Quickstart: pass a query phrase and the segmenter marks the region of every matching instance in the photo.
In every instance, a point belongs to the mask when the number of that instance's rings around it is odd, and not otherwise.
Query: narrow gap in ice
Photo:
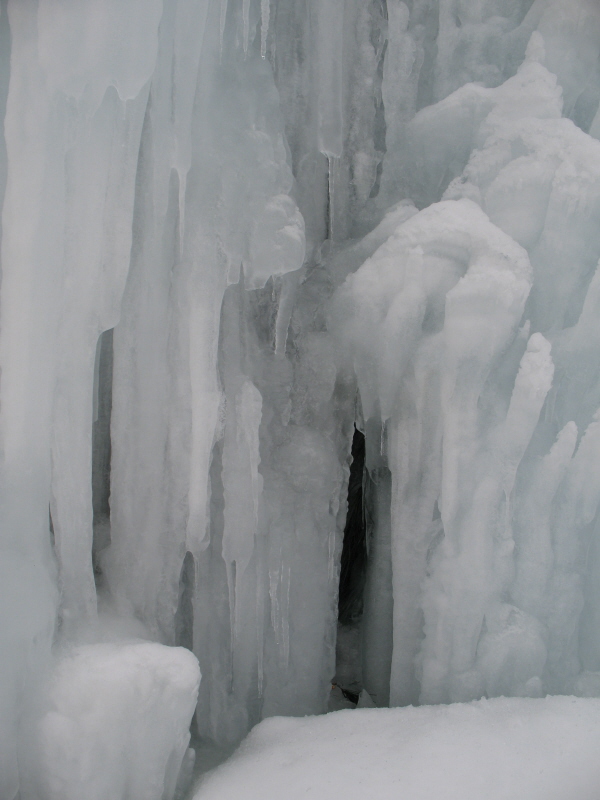
[[[365,421],[365,458],[364,507],[367,552],[368,556],[363,601],[363,612],[361,626],[362,668],[362,681],[364,690],[371,696],[378,707],[385,707],[389,704],[393,638],[393,613],[394,607],[392,565],[392,476],[387,460],[381,453],[381,441],[384,436],[381,423],[376,417]]]
[[[99,562],[99,555],[110,543],[110,485],[111,463],[111,438],[110,434],[112,406],[113,361],[113,328],[101,333],[98,343],[94,380],[94,416],[92,434],[92,495],[93,517],[93,560],[96,583],[101,579],[102,572]]]
[[[341,559],[341,564],[338,607],[338,619],[343,624],[349,624],[360,618],[362,614],[367,553],[366,548],[366,533],[363,503],[363,479],[365,460],[365,438],[363,433],[355,428],[352,445],[352,459],[348,489],[348,506]]]
[[[179,596],[177,609],[175,617],[176,641],[177,645],[193,651],[193,624],[194,620],[193,601],[196,583],[195,577],[196,569],[195,561],[191,552],[187,551],[182,565],[179,583]]]
[[[363,499],[365,464],[365,435],[355,427],[352,443],[350,473],[348,487],[346,525],[344,529],[339,586],[336,656],[336,672],[330,704],[331,709],[350,707],[357,704],[362,687],[361,660],[361,629],[367,561],[366,529]]]
[[[48,518],[49,528],[50,540],[53,551],[55,547],[55,535],[53,522],[52,517],[51,508],[49,505],[48,512]]]

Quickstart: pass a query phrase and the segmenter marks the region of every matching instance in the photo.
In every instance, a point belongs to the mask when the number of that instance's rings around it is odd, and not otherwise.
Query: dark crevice
[[[175,617],[176,644],[189,650],[193,651],[193,601],[195,590],[195,574],[196,570],[194,556],[188,551],[185,556],[182,566],[179,582],[179,594],[178,605]]]
[[[348,488],[348,508],[344,532],[339,589],[338,619],[343,624],[349,624],[359,619],[363,609],[363,599],[366,571],[367,553],[365,519],[363,505],[363,479],[365,460],[365,436],[355,428],[352,445],[352,459]]]
[[[93,543],[92,550],[94,570],[97,581],[102,576],[99,564],[99,555],[110,543],[110,493],[111,447],[110,428],[111,424],[113,365],[113,328],[101,333],[98,344],[94,380],[94,417],[92,435],[92,494],[93,516]]]
[[[361,628],[367,567],[367,549],[363,484],[365,472],[365,436],[355,428],[352,445],[352,459],[348,487],[348,504],[341,559],[338,606],[338,619],[336,649],[336,673],[333,680],[333,689],[329,704],[330,711],[357,706],[362,688],[362,661]]]
[[[50,540],[53,551],[55,548],[55,534],[51,510],[50,505],[48,510],[49,516],[49,526]]]

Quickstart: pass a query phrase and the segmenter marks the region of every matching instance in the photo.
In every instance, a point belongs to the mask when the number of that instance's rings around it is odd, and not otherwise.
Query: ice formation
[[[151,797],[174,798],[182,765],[187,755],[190,738],[189,727],[196,701],[200,676],[196,659],[187,649],[166,647],[151,641],[100,643],[81,645],[63,656],[54,675],[49,693],[49,707],[40,722],[38,779],[40,794],[53,800],[78,800],[83,797],[98,800],[109,797],[124,797],[141,800]]]
[[[196,654],[202,674],[193,732],[201,740],[231,747],[264,717],[323,713],[334,674],[340,563],[354,427],[365,435],[364,513],[369,534],[364,596],[362,601],[362,683],[378,705],[435,704],[497,696],[600,695],[600,9],[596,0],[0,0],[0,800],[28,800],[43,780],[38,751],[50,753],[56,776],[69,775],[68,757],[47,722],[56,686],[73,725],[88,725],[86,736],[101,748],[108,725],[99,717],[70,717],[78,704],[68,671],[81,658],[91,666],[81,697],[95,692],[96,657],[127,673],[127,649],[146,639],[149,673],[170,675],[161,700],[124,701],[133,730],[156,724],[156,738],[146,744],[178,760],[191,709],[170,702],[191,663],[174,646]],[[175,767],[163,770],[147,800],[174,792]],[[108,614],[136,636],[110,638],[103,633]],[[125,795],[121,767],[106,790],[114,799]],[[77,796],[77,779],[41,796]]]

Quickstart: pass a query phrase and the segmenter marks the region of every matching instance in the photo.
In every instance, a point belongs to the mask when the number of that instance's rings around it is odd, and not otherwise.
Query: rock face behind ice
[[[178,776],[189,742],[189,726],[196,702],[200,679],[198,661],[188,650],[147,642],[93,644],[77,647],[59,661],[53,677],[50,694],[50,708],[41,721],[41,753],[39,779],[44,798],[54,800],[172,800]]]

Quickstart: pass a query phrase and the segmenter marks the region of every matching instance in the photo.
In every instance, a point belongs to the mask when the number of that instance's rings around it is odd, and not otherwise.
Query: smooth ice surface
[[[501,698],[446,706],[394,709],[366,709],[342,711],[298,720],[279,718],[264,721],[254,729],[230,760],[202,779],[193,800],[219,800],[240,795],[249,800],[276,800],[281,797],[325,800],[336,797],[386,799],[396,797],[417,800],[522,800],[569,800],[595,800],[600,782],[600,766],[597,755],[600,744],[600,700],[560,696],[534,700]]]
[[[156,643],[138,641],[82,645],[68,651],[59,658],[50,681],[46,710],[40,721],[37,746],[39,750],[38,782],[43,797],[49,800],[101,800],[126,797],[132,800],[172,800],[190,739],[189,726],[196,702],[200,678],[197,659],[184,648],[170,648]]]

